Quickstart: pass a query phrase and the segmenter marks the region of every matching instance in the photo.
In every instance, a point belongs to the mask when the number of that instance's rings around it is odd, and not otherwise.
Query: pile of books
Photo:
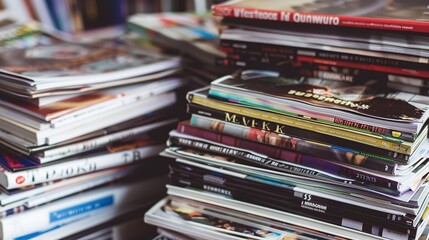
[[[42,31],[34,24],[25,25],[7,24],[0,29],[0,177],[0,235],[1,239],[27,238],[56,239],[90,228],[124,214],[147,206],[163,195],[166,177],[161,175],[165,166],[158,155],[164,148],[168,132],[164,130],[173,127],[177,122],[173,112],[176,102],[176,89],[184,85],[185,81],[178,75],[179,59],[147,54],[139,49],[134,49],[115,40],[106,40],[90,44],[77,44],[66,41]]]
[[[428,195],[429,152],[428,137],[429,97],[388,88],[387,83],[396,77],[415,81],[426,65],[419,54],[425,54],[429,45],[406,42],[416,36],[424,36],[429,29],[424,17],[427,5],[419,2],[317,1],[264,1],[241,0],[213,6],[213,14],[223,16],[225,27],[220,36],[222,46],[229,56],[224,60],[249,69],[241,69],[211,82],[209,87],[189,92],[187,96],[190,120],[179,123],[176,130],[170,132],[168,147],[161,155],[177,159],[170,166],[168,196],[145,214],[146,222],[158,226],[160,235],[173,239],[390,239],[400,240],[417,239],[422,236],[429,220]],[[361,77],[326,79],[311,74],[325,68],[327,76],[338,65],[346,73],[362,73]],[[324,59],[320,56],[339,60],[313,61],[310,69],[305,59]],[[363,53],[370,54],[377,63],[358,62],[368,58]],[[386,66],[392,61],[398,61],[394,57],[402,59],[398,66]],[[411,58],[423,61],[401,65]],[[414,20],[391,20],[400,17]],[[336,62],[347,62],[344,67]]]

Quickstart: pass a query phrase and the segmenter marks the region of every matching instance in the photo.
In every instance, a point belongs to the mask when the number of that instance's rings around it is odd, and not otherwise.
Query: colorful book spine
[[[304,155],[274,147],[217,133],[204,130],[187,125],[182,125],[176,130],[183,135],[176,136],[170,133],[170,138],[169,143],[172,145],[188,147],[237,158],[244,160],[250,163],[282,171],[314,177],[320,177],[338,181],[348,182],[352,184],[359,184],[371,185],[394,190],[397,190],[402,187],[400,182],[385,178],[357,169],[351,168],[341,165],[316,157]]]
[[[228,135],[235,137],[257,142],[304,154],[313,155],[329,160],[344,163],[385,173],[395,175],[396,165],[395,163],[370,156],[360,155],[358,151],[338,146],[325,144],[317,142],[309,141],[299,138],[259,129],[218,120],[197,115],[192,115],[189,124],[195,127]],[[179,128],[187,123],[180,123],[178,128]]]

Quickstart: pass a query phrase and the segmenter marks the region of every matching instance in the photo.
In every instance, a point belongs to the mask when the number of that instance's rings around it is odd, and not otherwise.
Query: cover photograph
[[[280,74],[264,71],[244,71],[237,74],[221,78],[212,82],[211,88],[209,94],[219,97],[223,93],[234,95],[238,93],[245,93],[248,99],[263,99],[291,106],[293,108],[304,108],[310,110],[318,109],[323,113],[333,113],[327,110],[336,110],[339,117],[345,112],[362,115],[372,118],[377,118],[382,120],[403,122],[408,123],[424,123],[429,115],[428,111],[429,97],[399,92],[385,92],[385,88],[381,90],[366,83],[365,85],[353,85],[348,83],[336,81],[323,81],[322,84],[320,79],[306,78],[302,78],[298,80],[280,76]]]
[[[9,83],[5,82],[9,88],[16,88],[20,85],[24,85],[33,90],[43,90],[57,88],[73,87],[113,81],[154,73],[177,67],[178,63],[178,59],[146,54],[140,51],[132,51],[126,47],[110,40],[92,44],[93,45],[76,44],[62,41],[49,45],[43,45],[20,49],[12,49],[1,54],[0,59],[0,72],[6,79]]]

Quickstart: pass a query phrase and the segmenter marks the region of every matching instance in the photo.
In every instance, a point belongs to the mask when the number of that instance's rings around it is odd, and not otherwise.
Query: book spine
[[[249,126],[264,130],[268,130],[261,127],[264,126],[269,126],[269,131],[278,129],[283,131],[282,132],[276,131],[272,131],[281,134],[285,134],[293,136],[298,136],[304,139],[335,145],[340,141],[349,148],[354,149],[359,152],[360,155],[369,156],[379,156],[384,157],[387,159],[391,159],[403,161],[408,161],[409,155],[399,153],[354,142],[345,139],[341,140],[337,137],[320,134],[309,130],[296,128],[274,122],[266,119],[262,119],[239,114],[235,111],[223,111],[195,104],[188,104],[188,113],[209,117],[227,122],[231,122],[231,116],[235,116],[236,119],[242,119],[247,121],[235,123],[244,126]],[[251,125],[247,125],[248,122],[253,124]]]
[[[319,123],[308,121],[288,116],[237,106],[213,100],[198,96],[194,96],[191,100],[193,103],[210,108],[226,112],[224,121],[236,123],[241,123],[243,125],[255,127],[268,131],[273,131],[279,133],[284,134],[283,130],[285,126],[293,127],[308,130],[322,134],[340,138],[387,150],[409,155],[412,153],[412,147],[407,145],[390,141],[364,134],[353,132],[351,130]],[[269,125],[263,120],[274,122],[276,124]],[[249,122],[248,118],[259,120],[254,122]],[[257,124],[262,120],[261,125]],[[237,118],[237,114],[242,115]]]
[[[274,21],[287,22],[301,24],[311,24],[335,26],[364,28],[375,29],[399,31],[428,33],[429,31],[428,23],[409,20],[390,19],[380,18],[374,18],[351,16],[342,16],[327,14],[301,13],[302,12],[285,11],[260,9],[252,8],[227,6],[223,5],[212,5],[212,15],[217,16],[238,18],[253,19],[257,20]]]
[[[305,154],[314,155],[328,160],[340,162],[389,174],[394,175],[396,166],[396,164],[372,157],[361,155],[357,152],[351,149],[314,142],[303,140],[305,139],[298,138],[272,132],[265,131],[255,128],[243,126],[210,118],[203,117],[198,115],[192,115],[191,119],[189,123],[191,126],[228,135],[273,146],[288,150],[294,151]],[[183,125],[186,123],[180,123],[178,129]]]
[[[309,172],[311,176],[322,175],[314,170],[306,168],[312,168],[316,166],[323,172],[346,178],[354,179],[356,184],[361,184],[372,185],[384,188],[395,190],[399,188],[400,183],[387,179],[356,169],[350,168],[327,161],[318,157],[314,157],[301,154],[254,142],[200,129],[187,125],[180,125],[178,132],[195,137],[197,139],[187,139],[183,138],[177,139],[170,137],[170,141],[174,144],[181,146],[196,148],[199,150],[208,150],[215,153],[223,155],[228,155],[232,157],[238,157],[241,159],[245,159],[250,162],[256,162],[265,166],[279,170],[283,170],[294,171],[298,173],[303,172]],[[216,145],[203,141],[203,139],[220,144]],[[252,153],[252,151],[269,157],[258,156]],[[233,146],[241,150],[224,147],[227,146]],[[294,163],[294,165],[285,164],[282,160],[287,162]]]
[[[93,172],[105,169],[128,164],[158,155],[162,151],[165,146],[163,145],[153,145],[119,152],[104,154],[71,160],[52,165],[44,166],[28,170],[14,172],[4,171],[2,172],[6,182],[2,182],[3,187],[10,189],[19,188],[36,184],[70,177]]]
[[[234,197],[234,193],[239,192],[245,193],[248,192],[253,192],[261,198],[266,198],[275,199],[281,202],[288,202],[287,206],[299,213],[301,210],[326,214],[327,215],[334,215],[338,217],[345,217],[353,219],[364,219],[370,216],[378,221],[387,221],[391,224],[400,224],[404,226],[412,227],[412,222],[408,216],[387,213],[348,204],[320,197],[310,194],[293,190],[289,190],[278,187],[240,179],[230,176],[226,176],[220,173],[205,172],[204,170],[195,174],[178,168],[172,167],[169,176],[173,183],[178,183],[183,186],[194,187],[204,190],[212,190],[205,187],[208,184],[227,189],[218,193]],[[247,198],[248,201],[252,198]]]

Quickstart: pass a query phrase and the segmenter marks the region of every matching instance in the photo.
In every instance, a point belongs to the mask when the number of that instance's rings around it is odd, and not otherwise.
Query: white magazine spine
[[[76,143],[57,148],[52,149],[44,151],[44,157],[40,161],[41,163],[45,163],[50,161],[50,159],[56,160],[62,158],[73,155],[79,153],[86,152],[100,147],[118,140],[129,138],[138,135],[163,126],[177,122],[176,118],[145,125],[135,128],[122,131],[108,135],[97,138],[90,139],[86,141]]]
[[[127,204],[134,203],[138,204],[143,201],[151,199],[162,193],[163,189],[158,187],[165,182],[163,178],[153,178],[126,185],[109,186],[97,189],[64,199],[14,215],[1,219],[0,236],[1,239],[11,239],[24,236],[67,223],[90,216],[97,212],[102,213],[104,209],[111,207],[118,208]]]
[[[84,123],[86,124],[75,124],[70,126],[66,125],[67,129],[51,129],[54,131],[50,132],[47,131],[45,136],[47,140],[43,143],[53,144],[68,140],[82,135],[114,125],[137,117],[173,104],[176,102],[176,95],[173,91],[169,93],[164,94],[154,97],[152,97],[146,100],[131,104],[122,108],[120,112],[118,112],[113,117],[111,113],[107,113],[101,114],[93,119],[94,120]]]
[[[84,119],[88,118],[115,108],[120,107],[140,101],[148,98],[154,96],[156,96],[175,89],[181,86],[184,82],[180,79],[170,79],[143,85],[136,88],[129,92],[125,91],[124,93],[117,93],[115,98],[109,100],[80,110],[78,110],[60,117],[51,119],[50,121],[53,128],[59,127],[64,125]]]
[[[144,158],[153,157],[159,154],[166,146],[162,144],[154,145],[118,152],[98,155],[75,159],[47,166],[44,166],[27,170],[15,172],[10,172],[6,170],[3,170],[1,176],[1,185],[8,189],[18,188],[40,183],[56,180],[93,172],[118,166],[124,165],[144,159]]]

